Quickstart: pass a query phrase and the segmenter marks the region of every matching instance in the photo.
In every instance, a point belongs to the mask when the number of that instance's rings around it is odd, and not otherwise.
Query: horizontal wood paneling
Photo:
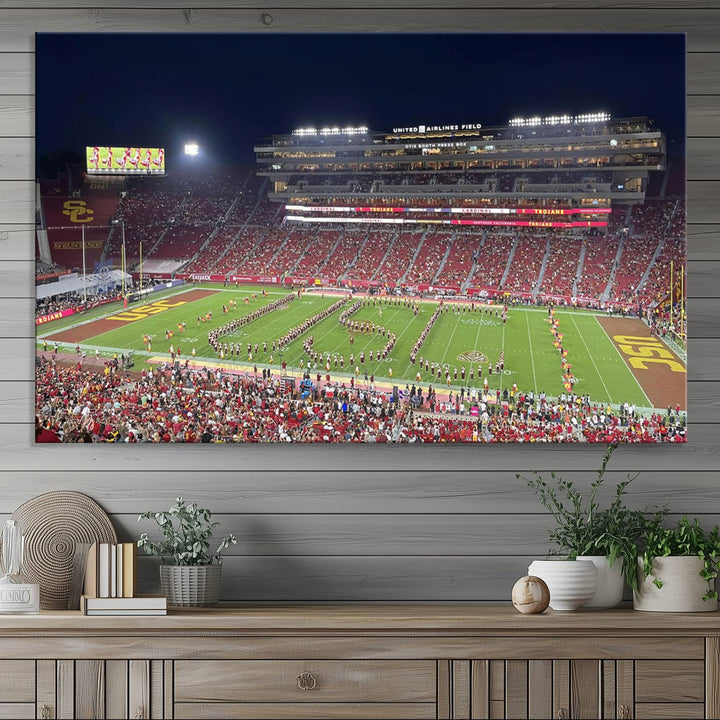
[[[587,10],[575,13],[560,9],[535,10],[527,7],[503,10],[464,8],[457,2],[451,13],[445,8],[419,8],[407,13],[383,7],[360,9],[341,9],[314,7],[307,9],[278,8],[269,13],[256,9],[157,9],[144,6],[131,11],[104,7],[31,10],[2,9],[3,24],[0,28],[0,46],[7,51],[31,52],[34,48],[33,32],[229,32],[382,32],[386,33],[416,31],[448,33],[473,31],[492,32],[688,32],[688,50],[695,52],[717,51],[720,37],[720,18],[714,9],[697,8],[693,13],[694,23],[689,28],[687,12],[682,7],[646,11],[629,9],[619,12],[615,9]]]
[[[414,514],[406,510],[402,514],[348,513],[335,514],[323,513],[250,515],[246,513],[213,515],[213,520],[220,523],[214,534],[219,538],[234,533],[239,543],[230,547],[223,555],[314,556],[318,555],[337,556],[419,556],[437,554],[476,556],[546,555],[554,551],[548,540],[547,528],[552,526],[552,520],[533,497],[518,496],[518,501],[527,507],[525,512],[483,514],[481,504],[468,502],[468,512],[457,514],[430,513]],[[112,514],[111,518],[120,540],[128,542],[136,540],[141,532],[148,532],[154,542],[162,537],[151,521],[137,522],[137,516]],[[704,526],[713,527],[719,523],[720,515],[705,515],[699,507],[700,514],[692,513]],[[676,523],[689,510],[670,515],[667,522]],[[631,498],[628,503],[643,508],[639,499]],[[523,526],[523,533],[517,533],[518,526]]]
[[[224,565],[223,599],[251,602],[461,600],[508,600],[511,585],[547,547],[544,531],[548,518],[531,492],[513,474],[534,467],[555,469],[587,490],[605,448],[569,446],[395,447],[251,447],[89,446],[35,447],[32,443],[33,260],[34,256],[33,79],[35,32],[335,32],[339,31],[516,32],[688,32],[688,238],[691,347],[688,378],[690,444],[680,447],[621,447],[613,458],[608,484],[622,480],[626,472],[641,470],[628,501],[635,507],[669,504],[674,512],[698,515],[709,526],[720,519],[720,363],[720,284],[720,124],[720,13],[715,0],[599,0],[541,0],[530,7],[522,0],[458,0],[451,9],[438,0],[319,0],[303,10],[280,0],[265,3],[218,0],[105,0],[78,0],[65,10],[48,0],[0,0],[0,453],[0,520],[31,496],[53,489],[75,489],[93,495],[110,512],[123,537],[133,539],[144,526],[134,518],[143,510],[165,508],[179,493],[212,508],[221,522],[218,532],[234,530],[240,538]],[[142,558],[142,590],[149,591],[158,586],[155,560]]]
[[[668,9],[713,9],[717,7],[715,0],[688,0],[684,2],[677,0],[577,0],[538,0],[532,4],[533,9],[561,9],[572,10],[574,15],[581,15],[584,11],[605,8],[620,11],[631,9],[647,10]],[[229,8],[263,10],[289,7],[287,0],[272,0],[262,3],[252,0],[153,0],[147,3],[140,0],[104,0],[102,6],[108,8],[138,9],[157,8]],[[382,3],[377,0],[314,0],[313,7],[321,9],[350,9],[381,8],[387,10],[415,10],[420,8],[437,9],[439,0],[392,0]],[[528,7],[527,0],[473,0],[472,8],[498,10]],[[57,9],[51,0],[23,0],[23,6],[28,9]],[[96,8],[99,4],[90,0],[73,0],[72,8]],[[0,10],[4,8],[17,9],[19,0],[0,0]],[[463,1],[454,3],[454,9],[471,4]]]
[[[0,132],[3,137],[25,137],[34,135],[34,112],[35,106],[34,97],[29,95],[7,96],[0,95]]]
[[[348,523],[354,523],[352,515],[413,515],[418,524],[412,531],[422,533],[422,515],[445,514],[448,518],[470,514],[478,515],[477,536],[486,538],[476,546],[475,554],[484,554],[488,532],[483,525],[490,516],[521,518],[523,533],[532,513],[540,518],[538,527],[549,525],[547,514],[525,484],[509,470],[387,470],[372,474],[318,470],[304,475],[301,485],[291,473],[270,469],[264,472],[214,469],[211,482],[206,474],[202,488],[198,484],[199,471],[189,468],[185,471],[157,469],[147,456],[148,472],[127,472],[120,464],[99,474],[92,459],[71,472],[60,468],[45,474],[28,469],[14,471],[5,462],[0,481],[3,488],[0,518],[9,516],[17,506],[35,495],[55,489],[77,490],[92,496],[120,525],[126,541],[138,536],[143,526],[135,520],[141,511],[167,509],[179,494],[190,500],[201,500],[214,510],[243,516],[235,524],[247,533],[263,533],[267,538],[276,526],[278,539],[287,532],[284,519],[297,515],[323,516],[348,515]],[[628,492],[628,505],[637,509],[661,507],[671,503],[673,512],[703,516],[714,526],[709,510],[720,507],[720,469],[687,472],[654,468],[640,472]],[[582,492],[588,489],[596,473],[553,460],[551,453],[546,458],[562,477],[573,481]],[[598,499],[607,499],[615,484],[626,479],[625,471],[608,471],[606,485]],[[436,537],[439,546],[457,531],[448,527]],[[584,453],[599,464],[600,452],[588,447]],[[525,473],[527,459],[514,464]],[[627,462],[613,458],[613,465],[627,466]],[[245,528],[247,518],[258,527]],[[291,525],[303,519],[286,519]],[[243,544],[234,549],[242,553]],[[497,524],[490,520],[489,529]]]

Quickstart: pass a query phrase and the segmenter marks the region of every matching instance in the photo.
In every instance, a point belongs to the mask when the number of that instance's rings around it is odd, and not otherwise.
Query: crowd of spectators
[[[81,308],[86,304],[81,293],[70,293],[60,297],[51,297],[36,300],[35,316],[40,317],[64,310],[74,308]],[[100,302],[107,300],[114,300],[119,298],[119,289],[113,289],[104,292],[88,294],[86,303],[88,307],[93,306]]]
[[[626,404],[614,410],[571,395],[555,399],[521,393],[510,399],[462,391],[439,403],[432,388],[407,388],[400,399],[371,385],[352,387],[334,382],[312,384],[311,391],[288,386],[285,380],[269,373],[232,375],[204,368],[200,370],[169,364],[139,374],[108,367],[102,372],[73,365],[63,365],[43,358],[36,370],[36,440],[43,442],[125,442],[129,443],[212,442],[390,442],[401,443],[508,442],[618,442],[645,443],[685,441],[685,413],[674,409],[645,416]]]

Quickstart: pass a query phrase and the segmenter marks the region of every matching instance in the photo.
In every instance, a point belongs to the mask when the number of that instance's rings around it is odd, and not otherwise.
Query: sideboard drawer
[[[635,700],[639,703],[682,703],[703,702],[705,691],[705,675],[704,662],[700,660],[637,660],[635,664]]]
[[[175,703],[203,702],[278,703],[350,702],[364,703],[391,702],[436,703],[436,663],[432,661],[391,660],[387,661],[352,660],[325,661],[235,660],[177,660],[175,664]]]

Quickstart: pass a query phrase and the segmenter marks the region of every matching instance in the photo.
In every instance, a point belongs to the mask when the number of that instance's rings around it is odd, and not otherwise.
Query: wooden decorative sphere
[[[550,600],[550,593],[547,585],[541,578],[534,576],[524,576],[517,581],[513,587],[512,592],[512,602],[514,606],[520,613],[527,614],[541,613],[548,607]]]

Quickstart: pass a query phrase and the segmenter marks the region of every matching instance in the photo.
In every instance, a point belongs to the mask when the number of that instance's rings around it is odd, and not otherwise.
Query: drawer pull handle
[[[317,683],[316,678],[310,672],[304,672],[297,677],[297,682],[298,686],[301,690],[306,691],[312,690],[316,687]]]
[[[629,706],[622,704],[619,709],[619,716],[620,720],[629,720],[631,716]]]
[[[41,708],[41,713],[40,717],[44,720],[50,720],[51,716],[51,707],[45,704]]]

